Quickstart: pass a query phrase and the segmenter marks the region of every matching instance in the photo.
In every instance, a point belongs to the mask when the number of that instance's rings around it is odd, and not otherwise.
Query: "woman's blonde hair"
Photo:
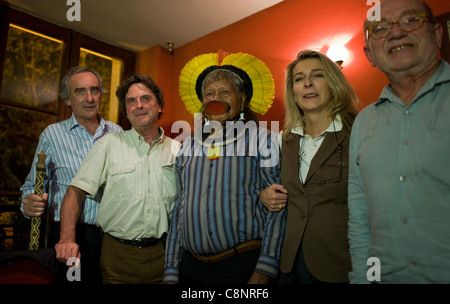
[[[343,125],[343,131],[350,135],[352,125],[357,114],[356,105],[358,101],[357,97],[353,89],[346,79],[339,66],[326,56],[318,52],[309,50],[304,50],[297,54],[297,59],[289,64],[286,69],[285,90],[285,103],[286,111],[285,122],[283,132],[283,139],[287,141],[293,137],[292,131],[299,123],[305,128],[304,113],[296,103],[293,91],[293,71],[297,63],[306,59],[318,59],[322,64],[325,80],[330,90],[330,98],[328,106],[332,120],[339,114]]]

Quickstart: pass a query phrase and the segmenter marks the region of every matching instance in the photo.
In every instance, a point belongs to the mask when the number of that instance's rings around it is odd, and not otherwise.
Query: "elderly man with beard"
[[[186,105],[194,101],[189,96],[189,90],[184,95],[183,87],[195,86],[198,104],[197,111],[202,111],[205,117],[203,131],[195,130],[194,135],[183,142],[183,146],[176,161],[177,181],[177,199],[167,245],[164,283],[177,283],[224,284],[267,283],[278,275],[280,247],[282,242],[285,220],[285,211],[269,212],[259,200],[259,195],[262,190],[275,182],[279,183],[279,149],[277,143],[277,137],[266,129],[257,127],[254,113],[250,109],[263,108],[268,109],[267,104],[273,96],[273,82],[270,72],[263,63],[251,55],[239,53],[227,55],[223,61],[209,66],[199,71],[193,70],[202,59],[207,61],[210,55],[213,59],[216,54],[205,54],[190,61],[185,67],[180,78],[180,93]],[[260,74],[254,75],[244,70],[262,69]],[[265,86],[257,86],[264,74],[267,78]],[[195,83],[184,82],[184,79],[195,79]],[[256,92],[255,87],[262,91],[267,88],[270,92]],[[239,62],[252,62],[240,67]]]

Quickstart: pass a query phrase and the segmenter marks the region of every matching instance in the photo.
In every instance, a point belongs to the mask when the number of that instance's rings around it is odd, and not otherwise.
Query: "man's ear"
[[[373,67],[375,67],[376,66],[374,62],[373,63],[373,59],[369,48],[366,44],[363,48],[364,50],[364,52],[367,58]]]
[[[64,98],[64,103],[66,107],[71,107],[71,105],[70,98],[66,98],[65,100]]]
[[[442,25],[439,22],[434,25],[434,28],[439,48],[441,48],[442,45],[443,29]]]

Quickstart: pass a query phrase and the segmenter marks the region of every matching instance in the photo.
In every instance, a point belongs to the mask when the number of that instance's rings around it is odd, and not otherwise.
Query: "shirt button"
[[[302,220],[305,221],[306,221],[307,217],[306,216],[302,216]]]
[[[406,218],[402,218],[402,222],[403,224],[407,224],[407,219]]]
[[[406,179],[406,177],[404,176],[400,176],[400,181],[404,182]]]
[[[408,145],[409,144],[408,140],[404,140],[404,145]]]
[[[410,111],[408,110],[406,110],[405,113],[406,115],[410,115]]]

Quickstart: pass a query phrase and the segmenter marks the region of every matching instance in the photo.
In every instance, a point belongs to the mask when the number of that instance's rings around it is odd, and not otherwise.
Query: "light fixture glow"
[[[168,41],[168,50],[171,55],[175,54],[174,53],[174,42],[172,41]]]
[[[333,61],[340,65],[346,60],[348,56],[348,52],[344,45],[335,44],[329,48],[327,52],[327,56]]]

